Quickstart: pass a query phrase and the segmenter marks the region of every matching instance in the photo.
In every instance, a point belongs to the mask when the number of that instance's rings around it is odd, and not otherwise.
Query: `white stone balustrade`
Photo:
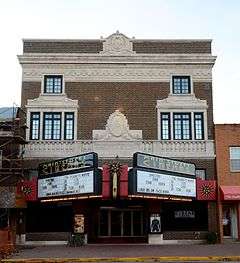
[[[26,158],[64,158],[64,157],[76,155],[92,151],[98,153],[99,158],[114,158],[117,156],[124,158],[132,158],[133,153],[138,152],[143,152],[156,155],[174,158],[215,158],[214,145],[214,141],[210,140],[204,141],[159,141],[149,140],[127,141],[109,141],[87,140],[77,140],[75,141],[30,141],[26,146],[24,156]]]

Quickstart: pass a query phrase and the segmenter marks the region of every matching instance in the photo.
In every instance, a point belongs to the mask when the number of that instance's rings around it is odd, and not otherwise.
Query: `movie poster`
[[[151,214],[150,217],[150,233],[161,233],[161,219],[160,214]]]

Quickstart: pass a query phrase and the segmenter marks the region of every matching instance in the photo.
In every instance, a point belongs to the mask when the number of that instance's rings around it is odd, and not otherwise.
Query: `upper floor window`
[[[190,140],[191,138],[191,113],[173,113],[173,135],[175,140]]]
[[[191,93],[190,78],[189,76],[173,76],[172,79],[172,84],[173,94],[189,94]]]
[[[171,138],[170,133],[171,135],[170,128],[170,113],[161,113],[161,139],[164,140],[170,140]]]
[[[48,140],[60,140],[61,138],[61,113],[44,113],[43,128],[43,139]]]
[[[62,92],[63,79],[61,75],[47,75],[45,76],[44,77],[44,93],[57,94],[63,93]]]
[[[204,138],[204,126],[203,117],[203,113],[194,113],[194,122],[195,138],[197,140],[203,140]]]
[[[33,140],[39,140],[40,126],[40,113],[38,112],[32,112],[30,116],[30,139]]]
[[[64,139],[67,140],[73,140],[74,138],[74,113],[65,113],[65,117],[64,134]]]
[[[240,172],[240,147],[232,147],[228,148],[230,149],[230,171],[233,172]]]

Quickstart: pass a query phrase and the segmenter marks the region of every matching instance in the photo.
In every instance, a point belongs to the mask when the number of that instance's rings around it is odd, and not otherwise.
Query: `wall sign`
[[[155,234],[161,233],[161,219],[160,214],[151,214],[150,217],[150,233],[157,233]]]
[[[169,195],[173,196],[192,197],[196,197],[196,179],[187,177],[170,175],[159,172],[155,172],[139,170],[135,170],[136,182],[136,191],[137,193],[157,195]]]
[[[98,166],[98,157],[96,153],[86,153],[88,154],[84,154],[66,158],[62,159],[60,159],[49,162],[39,164],[39,178],[44,178],[48,176],[52,176],[52,174],[57,174],[62,172],[71,171],[87,168],[97,168]]]
[[[79,172],[52,177],[48,178],[39,179],[38,182],[38,198],[60,196],[84,194],[89,194],[94,193],[94,172],[92,169],[91,171]]]
[[[179,211],[174,211],[174,217],[175,219],[179,218],[180,219],[184,219],[188,218],[189,220],[189,218],[194,219],[195,217],[195,211],[191,210],[177,210]]]
[[[195,165],[191,163],[184,162],[160,157],[158,156],[141,153],[135,153],[133,156],[133,166],[136,167],[148,168],[153,169],[166,171],[184,174],[187,175],[191,175],[195,176]]]

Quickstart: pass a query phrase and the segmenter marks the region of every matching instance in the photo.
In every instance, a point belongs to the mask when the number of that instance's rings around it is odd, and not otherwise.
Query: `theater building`
[[[218,202],[220,227],[220,233],[221,241],[232,240],[240,240],[240,124],[216,124],[215,127],[216,153],[217,175],[218,182],[219,188]]]
[[[26,212],[26,241],[65,241],[69,232],[74,231],[84,232],[87,242],[131,242],[172,243],[178,240],[203,239],[208,231],[217,231],[216,185],[212,91],[212,69],[216,58],[211,51],[211,40],[186,40],[134,39],[117,32],[106,38],[73,40],[27,39],[23,40],[23,54],[18,56],[22,69],[22,107],[27,111],[27,127],[26,138],[28,142],[24,154],[27,181],[33,182],[38,177],[38,198],[29,200]]]

